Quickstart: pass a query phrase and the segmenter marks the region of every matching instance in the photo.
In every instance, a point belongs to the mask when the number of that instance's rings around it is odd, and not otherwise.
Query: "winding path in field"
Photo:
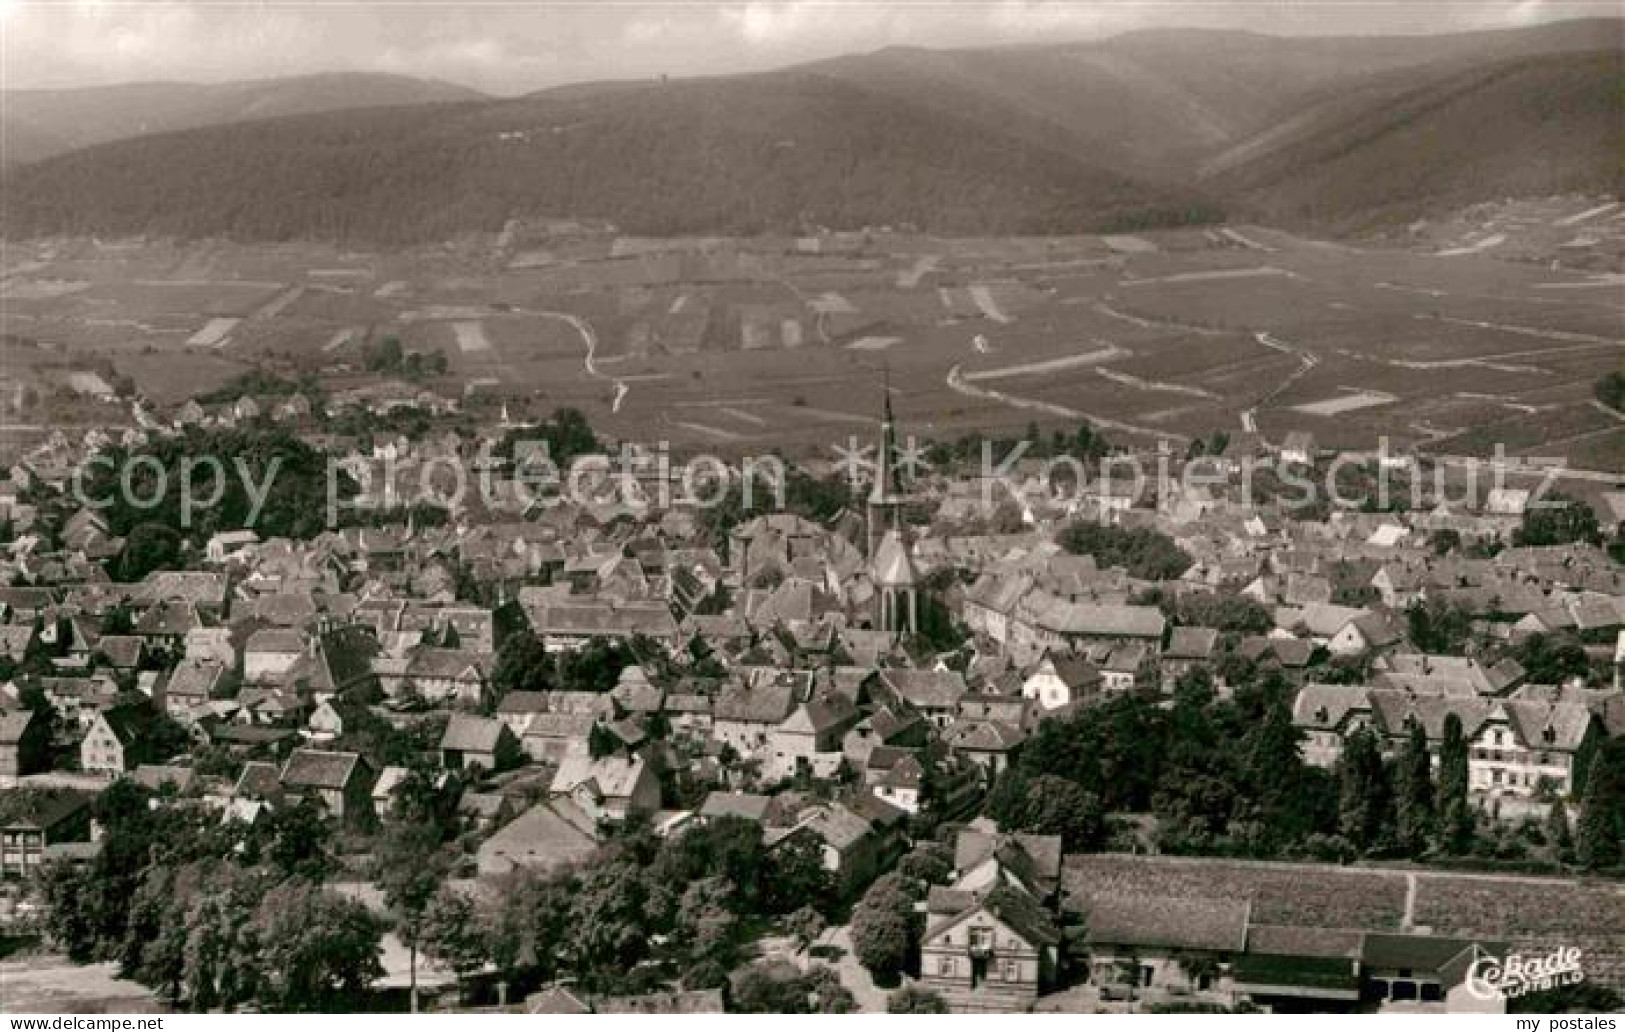
[[[595,331],[587,321],[571,313],[552,311],[531,311],[524,314],[561,320],[567,323],[579,333],[586,347],[584,367],[589,376],[601,380],[612,382],[615,392],[611,407],[612,413],[618,413],[630,390],[626,381],[601,373],[595,365],[598,341]]]
[[[1148,318],[1120,311],[1111,307],[1102,300],[1093,305],[1094,310],[1104,315],[1142,328],[1175,330],[1202,336],[1222,336],[1225,331],[1164,320]]]
[[[1413,317],[1420,320],[1429,320],[1481,329],[1490,329],[1510,334],[1584,345],[1625,347],[1625,340],[1580,332],[1560,330],[1549,328],[1507,324],[1420,313],[1415,313]],[[1526,352],[1530,354],[1552,353],[1550,348],[1544,352]]]
[[[960,364],[955,364],[946,375],[947,386],[959,394],[978,400],[993,401],[1015,408],[1073,420],[1084,420],[1097,427],[1127,433],[1166,439],[1184,444],[1190,437],[1163,429],[1144,426],[1107,418],[1038,399],[1022,397],[998,390],[974,385],[966,380]]]
[[[1275,387],[1263,396],[1251,407],[1239,414],[1243,431],[1257,433],[1256,415],[1259,409],[1277,397],[1318,364],[1321,359],[1315,354],[1274,337],[1267,331],[1257,331],[1253,338],[1266,348],[1295,356],[1300,360],[1300,367],[1286,377]]]

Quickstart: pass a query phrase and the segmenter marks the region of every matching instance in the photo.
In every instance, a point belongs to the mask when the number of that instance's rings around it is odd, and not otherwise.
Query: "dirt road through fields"
[[[616,391],[611,404],[611,413],[618,413],[631,389],[624,380],[601,373],[596,366],[596,354],[598,342],[595,332],[589,323],[572,313],[549,311],[535,311],[527,313],[537,316],[561,320],[573,327],[582,338],[585,345],[584,367],[589,376],[612,383]]]
[[[1319,356],[1273,337],[1268,331],[1259,331],[1254,334],[1255,341],[1267,348],[1298,357],[1301,364],[1299,369],[1289,375],[1251,407],[1241,412],[1240,419],[1243,431],[1253,433],[1257,432],[1256,416],[1259,409],[1277,397],[1319,363]]]
[[[1148,427],[1111,419],[1041,400],[1017,396],[998,390],[977,386],[967,382],[960,365],[956,364],[948,372],[946,382],[950,389],[967,397],[998,402],[1014,408],[1045,414],[1071,420],[1083,420],[1097,427],[1126,433],[1163,438],[1183,444],[1188,442],[1189,437],[1158,428]]]

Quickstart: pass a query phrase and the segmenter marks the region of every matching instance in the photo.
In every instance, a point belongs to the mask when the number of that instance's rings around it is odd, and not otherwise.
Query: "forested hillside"
[[[3,215],[5,232],[222,235],[246,239],[332,238],[390,244],[436,239],[470,230],[495,230],[513,216],[552,215],[609,218],[631,233],[792,231],[814,226],[912,225],[942,233],[1043,233],[1137,227],[1214,217],[1218,210],[1193,193],[1152,188],[1056,151],[825,77],[779,74],[751,79],[702,80],[602,90],[577,90],[476,107],[379,109],[252,123],[146,137],[79,151],[14,171],[6,179]]]

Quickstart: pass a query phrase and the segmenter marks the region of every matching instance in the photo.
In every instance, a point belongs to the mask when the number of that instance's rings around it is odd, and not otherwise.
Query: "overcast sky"
[[[1147,2],[1140,0],[855,3],[838,0],[725,3],[662,3],[387,0],[200,0],[170,3],[123,0],[0,0],[0,84],[7,88],[86,85],[146,80],[220,81],[341,70],[387,71],[450,80],[495,93],[514,94],[572,81],[744,71],[902,43],[942,47],[997,43],[1091,39],[1135,28],[1158,26],[1230,27],[1285,34],[1392,34],[1519,26],[1541,21],[1620,12],[1620,0],[1390,0],[1291,0]]]

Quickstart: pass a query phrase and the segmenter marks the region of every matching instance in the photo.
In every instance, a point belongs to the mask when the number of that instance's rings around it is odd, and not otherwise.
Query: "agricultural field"
[[[1558,455],[1591,469],[1625,473],[1625,422],[1590,401],[1593,381],[1625,360],[1625,259],[1613,242],[1625,236],[1625,210],[1581,197],[1470,212],[1379,246],[1308,240],[1270,227],[1236,226],[1095,237],[941,239],[900,234],[840,235],[826,241],[610,238],[528,241],[521,251],[483,237],[385,255],[311,245],[60,241],[13,248],[0,275],[5,331],[23,357],[10,375],[24,378],[32,365],[102,369],[133,378],[138,393],[169,406],[249,368],[311,373],[350,385],[366,378],[365,348],[391,335],[408,351],[441,352],[447,369],[424,384],[449,397],[494,393],[542,408],[575,404],[612,435],[695,444],[826,446],[873,423],[887,375],[898,415],[913,432],[942,436],[1094,421],[1125,442],[1173,441],[1254,427],[1269,441],[1305,429],[1323,446],[1370,448],[1380,439],[1450,454]],[[1581,231],[1602,241],[1566,265],[1536,243]],[[1476,246],[1498,233],[1514,244]]]

